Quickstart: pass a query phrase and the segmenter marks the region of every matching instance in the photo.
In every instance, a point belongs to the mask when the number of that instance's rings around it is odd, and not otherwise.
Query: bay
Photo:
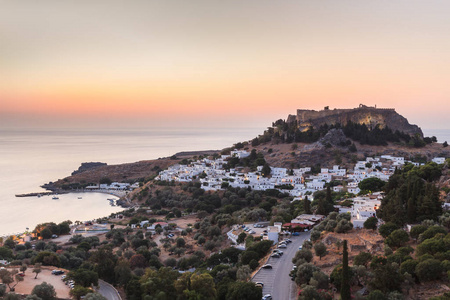
[[[105,216],[121,210],[117,207],[111,207],[107,198],[112,198],[111,195],[95,193],[84,193],[82,199],[78,199],[79,195],[71,194],[60,195],[58,200],[54,200],[50,197],[34,197],[16,198],[15,194],[43,191],[41,185],[67,176],[83,162],[97,161],[112,164],[118,164],[166,157],[182,151],[209,150],[223,149],[237,142],[252,139],[264,130],[257,128],[185,128],[181,130],[176,128],[156,128],[152,129],[94,129],[90,130],[68,129],[0,129],[0,236],[23,232],[28,228],[33,229],[38,224],[45,222],[61,222],[65,220],[82,221]]]

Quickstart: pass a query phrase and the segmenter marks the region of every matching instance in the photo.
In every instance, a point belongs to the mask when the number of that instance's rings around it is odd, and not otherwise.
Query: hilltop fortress
[[[416,125],[410,124],[407,119],[396,112],[395,109],[389,108],[382,108],[372,107],[360,104],[360,106],[352,109],[335,109],[331,110],[328,106],[319,111],[298,109],[296,115],[288,115],[287,122],[292,122],[297,121],[299,128],[305,130],[310,126],[316,128],[324,124],[328,124],[329,125],[339,123],[343,125],[350,121],[356,123],[365,124],[370,128],[374,128],[378,123],[383,128],[387,126],[394,131],[397,130],[412,135],[419,134],[421,138],[423,135],[422,130]]]

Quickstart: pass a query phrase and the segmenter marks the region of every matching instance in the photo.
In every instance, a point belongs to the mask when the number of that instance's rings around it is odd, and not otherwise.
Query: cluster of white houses
[[[96,184],[85,187],[86,190],[103,190],[122,191],[127,191],[132,190],[139,187],[139,183],[137,182],[133,184],[127,183],[112,182],[111,184]]]
[[[358,194],[360,190],[358,186],[359,182],[367,178],[378,178],[382,180],[387,181],[397,167],[404,165],[406,161],[403,157],[396,157],[389,155],[383,155],[375,158],[369,157],[366,160],[357,162],[352,170],[348,170],[337,165],[330,169],[326,168],[322,168],[319,174],[310,174],[311,167],[292,169],[271,167],[271,177],[266,177],[262,176],[262,170],[263,166],[258,166],[256,172],[242,173],[239,168],[226,170],[222,167],[230,157],[244,158],[251,154],[244,150],[231,151],[230,155],[223,155],[219,158],[215,159],[204,158],[196,161],[188,165],[175,165],[170,167],[166,170],[160,172],[156,180],[166,181],[189,182],[196,179],[200,181],[204,190],[217,190],[222,189],[228,186],[234,187],[247,188],[249,187],[254,190],[259,190],[276,189],[288,193],[292,196],[300,198],[306,194],[311,194],[317,191],[325,188],[325,183],[335,180],[343,181],[347,182],[346,187],[339,185],[332,188],[337,192],[345,190],[354,194]],[[436,158],[432,160],[440,164],[444,162],[446,158]]]

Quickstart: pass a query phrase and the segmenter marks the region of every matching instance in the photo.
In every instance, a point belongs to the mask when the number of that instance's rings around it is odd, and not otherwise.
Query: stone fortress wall
[[[423,134],[421,130],[418,126],[409,124],[407,119],[398,114],[393,108],[377,108],[376,106],[372,107],[360,104],[359,107],[350,109],[330,109],[326,107],[321,111],[298,109],[297,114],[288,116],[287,122],[297,121],[299,126],[303,130],[307,130],[308,126],[318,127],[324,124],[328,124],[329,125],[338,123],[345,124],[350,121],[356,123],[363,124],[363,123],[370,127],[375,127],[377,124],[383,128],[387,126],[393,130],[398,130],[411,135],[418,134],[423,137]]]

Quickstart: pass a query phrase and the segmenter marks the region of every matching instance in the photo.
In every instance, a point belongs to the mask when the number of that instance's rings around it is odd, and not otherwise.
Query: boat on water
[[[82,197],[78,197],[78,199],[82,199]]]
[[[52,199],[54,200],[58,200],[60,198],[56,196],[53,196]]]

